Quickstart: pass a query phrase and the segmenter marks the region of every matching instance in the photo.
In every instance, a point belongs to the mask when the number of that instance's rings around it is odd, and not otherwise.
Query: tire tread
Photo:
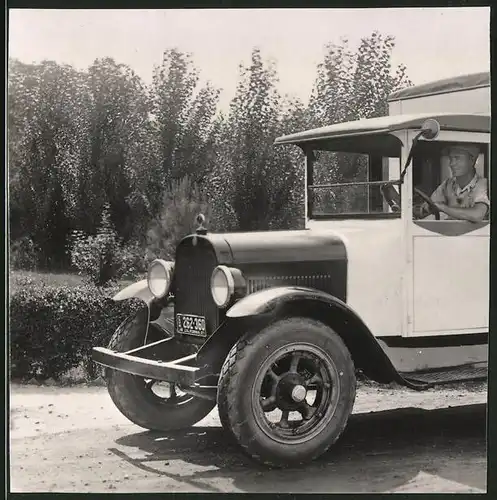
[[[217,401],[220,420],[223,426],[235,439],[245,453],[257,461],[269,467],[281,467],[287,465],[278,460],[263,456],[255,450],[252,444],[256,437],[247,438],[243,436],[242,429],[247,422],[247,418],[239,415],[236,408],[236,395],[240,388],[240,362],[249,355],[255,338],[265,334],[248,332],[231,349],[222,367],[218,387],[218,396]],[[321,329],[328,328],[332,334],[336,336],[346,358],[347,369],[350,373],[354,373],[354,365],[351,355],[339,335],[334,332],[321,322],[308,318],[294,318],[284,319],[277,323],[282,329],[300,321],[305,321],[306,325],[312,324]],[[314,460],[323,454],[339,439],[347,424],[347,420],[345,418],[335,434],[335,438],[324,447],[318,448],[314,453],[307,455],[305,459],[297,464],[303,464]],[[356,383],[349,385],[346,397],[353,404],[356,394]],[[292,466],[296,463],[292,461]]]

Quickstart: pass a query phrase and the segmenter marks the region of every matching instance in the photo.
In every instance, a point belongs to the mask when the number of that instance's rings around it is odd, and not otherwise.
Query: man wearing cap
[[[487,180],[476,173],[475,164],[481,149],[477,145],[465,144],[451,146],[442,154],[448,156],[452,176],[444,181],[431,195],[431,199],[440,211],[442,219],[466,220],[472,222],[478,222],[484,219],[489,212],[490,204],[487,187]],[[429,213],[428,205],[424,203],[421,208],[422,215]]]

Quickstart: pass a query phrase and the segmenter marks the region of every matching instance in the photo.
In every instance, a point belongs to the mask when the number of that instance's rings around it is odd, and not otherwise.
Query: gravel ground
[[[104,387],[55,387],[11,385],[10,452],[11,492],[292,492],[296,493],[313,492],[325,493],[342,492],[485,492],[487,470],[486,447],[486,383],[471,383],[447,386],[422,392],[365,384],[360,385],[353,414],[345,432],[335,447],[317,461],[303,468],[288,470],[266,470],[240,453],[221,427],[216,409],[189,431],[167,435],[146,431],[130,423],[113,405]]]

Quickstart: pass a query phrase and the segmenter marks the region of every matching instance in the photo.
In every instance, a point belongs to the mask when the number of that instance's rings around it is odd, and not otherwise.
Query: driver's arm
[[[473,207],[469,208],[450,207],[446,206],[444,202],[436,203],[440,210],[447,214],[450,218],[462,220],[466,220],[472,222],[478,222],[483,220],[489,211],[490,207],[490,202],[488,197],[487,182],[485,178],[480,178],[474,188],[472,194],[473,199],[475,203]]]
[[[485,203],[479,202],[472,207],[468,208],[450,207],[442,203],[436,203],[436,204],[440,211],[446,213],[450,218],[458,220],[466,220],[472,222],[479,222],[483,220],[488,210],[488,206]]]

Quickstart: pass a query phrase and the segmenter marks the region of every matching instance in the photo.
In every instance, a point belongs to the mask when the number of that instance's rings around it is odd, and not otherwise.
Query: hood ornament
[[[206,219],[204,215],[200,212],[196,217],[196,222],[198,226],[195,233],[203,235],[207,234],[207,229],[204,225]]]

